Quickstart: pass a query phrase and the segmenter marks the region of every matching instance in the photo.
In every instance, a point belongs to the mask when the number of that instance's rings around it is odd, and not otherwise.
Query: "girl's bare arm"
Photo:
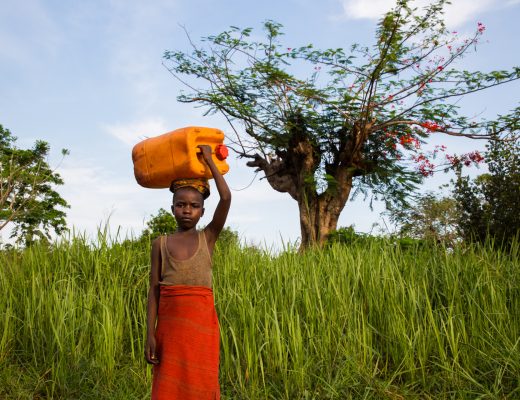
[[[158,364],[159,361],[156,356],[156,350],[155,331],[160,293],[160,288],[159,284],[160,276],[161,256],[160,251],[160,238],[156,238],[152,243],[151,260],[150,285],[148,293],[147,316],[147,338],[145,350],[145,357],[147,361],[152,364]]]

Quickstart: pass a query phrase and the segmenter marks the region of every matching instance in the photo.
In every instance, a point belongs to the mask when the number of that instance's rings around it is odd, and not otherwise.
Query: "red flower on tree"
[[[425,177],[433,175],[435,167],[435,165],[425,157],[423,156],[418,167],[418,171]]]
[[[399,143],[404,147],[406,147],[406,145],[413,144],[417,149],[420,148],[420,143],[418,139],[410,135],[404,135],[400,137],[399,138]]]
[[[484,161],[484,157],[478,151],[474,151],[469,153],[460,155],[460,156],[455,155],[451,156],[452,155],[446,155],[446,158],[451,165],[456,166],[462,163],[466,166],[470,166],[472,163],[477,165]]]
[[[433,132],[441,130],[441,126],[434,122],[432,122],[427,121],[420,124],[422,127],[428,130]]]

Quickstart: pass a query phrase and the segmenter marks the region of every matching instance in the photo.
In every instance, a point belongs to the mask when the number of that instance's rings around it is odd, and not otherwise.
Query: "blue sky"
[[[253,2],[233,0],[174,0],[170,1],[104,0],[63,1],[57,0],[3,0],[0,12],[0,123],[18,137],[19,147],[29,147],[39,138],[51,144],[50,162],[64,178],[66,184],[58,190],[72,207],[67,211],[69,226],[91,233],[109,218],[112,231],[120,226],[123,232],[141,232],[146,219],[161,207],[169,208],[170,196],[169,191],[144,189],[135,184],[130,154],[133,145],[142,139],[185,126],[196,125],[217,127],[231,133],[222,117],[202,117],[202,110],[175,101],[181,87],[161,64],[164,50],[190,49],[181,25],[185,27],[193,39],[220,32],[232,25],[253,27],[261,35],[260,24],[269,18],[284,24],[284,42],[290,47],[313,43],[318,47],[349,47],[352,43],[371,44],[377,18],[392,6],[392,1],[384,0],[288,0]],[[253,181],[254,173],[243,161],[229,159],[231,171],[227,176],[234,197],[228,224],[250,242],[278,246],[282,237],[287,243],[297,240],[299,233],[297,205],[288,195],[275,192],[258,176],[249,188],[239,191]],[[520,0],[455,0],[446,11],[447,25],[463,34],[473,32],[478,22],[483,22],[487,28],[482,45],[459,65],[463,68],[486,71],[520,65],[520,49],[516,39],[520,36]],[[464,99],[461,105],[489,117],[517,106],[520,85],[515,83],[488,92],[483,96]],[[340,226],[354,224],[357,230],[369,231],[374,222],[382,223],[379,203],[371,212],[366,202],[357,199],[347,204],[340,219]],[[460,152],[483,148],[483,143],[446,139],[451,151]],[[426,181],[425,189],[434,189],[451,177],[444,175]],[[202,223],[207,223],[216,203],[216,196],[211,196],[206,205],[206,216]],[[60,148],[68,148],[71,154],[61,161]],[[0,231],[5,241],[7,233]]]

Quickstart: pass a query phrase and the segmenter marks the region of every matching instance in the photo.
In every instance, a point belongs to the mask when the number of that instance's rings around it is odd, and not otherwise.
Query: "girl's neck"
[[[184,234],[192,233],[193,232],[197,232],[197,228],[195,227],[184,229],[178,226],[175,232],[175,233]]]

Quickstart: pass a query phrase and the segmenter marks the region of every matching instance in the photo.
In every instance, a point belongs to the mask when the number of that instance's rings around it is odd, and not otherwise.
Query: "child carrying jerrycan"
[[[134,147],[132,154],[136,179],[140,185],[150,188],[169,188],[173,193],[172,211],[177,223],[177,232],[159,237],[152,242],[150,285],[148,295],[147,318],[147,338],[145,348],[145,358],[153,367],[152,399],[183,399],[187,400],[220,399],[220,390],[218,377],[219,357],[219,326],[214,304],[212,285],[212,253],[217,239],[224,226],[231,203],[231,194],[223,175],[230,169],[225,161],[227,149],[222,143],[225,135],[219,129],[196,127],[188,127],[143,141]],[[208,177],[214,179],[220,198],[211,221],[203,230],[197,230],[197,224],[204,213],[204,201],[209,195]]]

